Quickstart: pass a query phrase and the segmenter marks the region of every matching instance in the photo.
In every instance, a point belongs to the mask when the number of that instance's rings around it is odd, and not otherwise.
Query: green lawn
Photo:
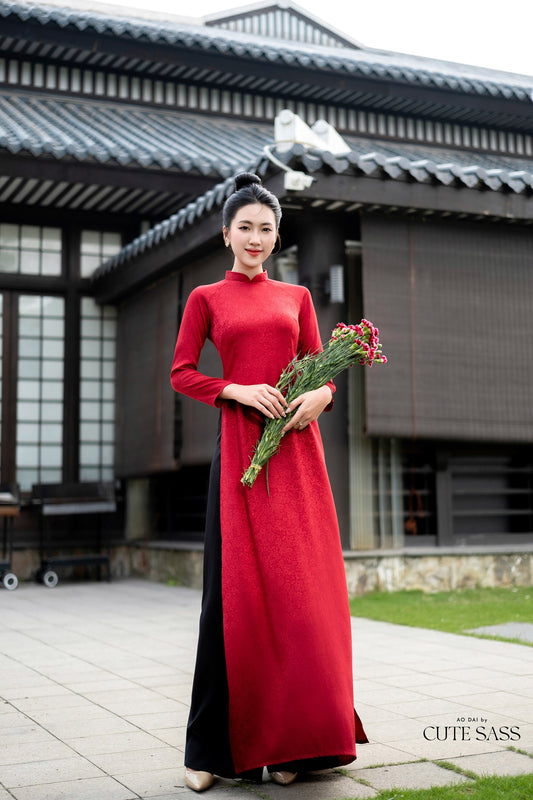
[[[530,800],[533,796],[533,773],[514,777],[504,777],[490,776],[477,779],[461,785],[451,785],[447,787],[437,787],[424,790],[407,790],[395,789],[383,791],[376,796],[375,800],[500,800]]]
[[[420,591],[376,592],[350,598],[351,615],[393,623],[457,633],[462,633],[473,628],[509,622],[533,622],[533,587],[515,587],[511,588],[483,588],[427,594]]]
[[[392,593],[377,592],[355,597],[350,600],[351,615],[394,623],[455,633],[462,633],[473,628],[509,622],[533,622],[533,587],[514,587],[510,588],[486,588],[429,594],[418,591],[404,591]],[[379,793],[374,800],[496,800],[500,798],[507,800],[531,800],[533,796],[533,758],[531,774],[516,776],[493,776],[474,779],[465,784],[421,790],[392,789]]]

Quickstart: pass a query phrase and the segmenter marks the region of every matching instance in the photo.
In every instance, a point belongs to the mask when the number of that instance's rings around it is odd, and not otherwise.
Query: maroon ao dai
[[[356,759],[356,741],[367,741],[358,716],[354,715],[351,630],[345,573],[337,520],[318,424],[314,421],[301,432],[291,431],[282,440],[279,452],[271,458],[268,469],[268,493],[264,468],[251,490],[240,483],[262,429],[262,416],[252,408],[218,398],[229,383],[275,385],[281,372],[294,356],[318,349],[321,343],[316,316],[308,289],[272,280],[263,272],[251,280],[243,273],[228,271],[224,280],[194,289],[188,299],[179,333],[170,377],[174,390],[222,409],[220,508],[221,515],[223,624],[229,695],[229,729],[232,755],[237,773],[268,765],[325,756],[338,756],[341,765]],[[223,378],[208,377],[197,370],[200,353],[207,337],[214,343],[223,364]]]

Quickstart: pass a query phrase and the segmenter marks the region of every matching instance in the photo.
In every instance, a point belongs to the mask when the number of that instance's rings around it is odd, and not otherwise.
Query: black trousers
[[[245,773],[236,774],[231,753],[228,722],[229,698],[223,629],[221,566],[222,562],[220,516],[220,422],[219,431],[210,474],[205,532],[202,607],[200,619],[198,645],[185,752],[185,765],[191,769],[205,771],[229,778],[239,777],[261,782],[262,767]],[[285,770],[295,772],[331,768],[339,765],[338,757],[331,756],[268,765],[269,771]]]
[[[223,631],[221,572],[220,491],[220,423],[217,443],[211,466],[208,495],[204,549],[202,608],[200,619],[197,655],[187,733],[185,764],[192,769],[205,771],[228,777],[234,777],[235,773],[229,741],[228,714],[229,702]]]

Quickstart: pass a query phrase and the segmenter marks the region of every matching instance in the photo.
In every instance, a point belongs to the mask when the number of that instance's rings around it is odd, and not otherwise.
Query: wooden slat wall
[[[182,445],[180,455],[180,462],[185,465],[209,464],[215,447],[220,410],[180,395],[177,400],[182,403]],[[183,284],[183,305],[192,289],[199,285],[208,284],[224,279],[226,269],[231,269],[232,261],[225,249],[221,247],[215,254],[193,264],[185,270]],[[217,351],[209,340],[203,348],[198,367],[206,375],[218,377],[222,376],[222,366]]]
[[[174,277],[151,287],[125,302],[119,309],[117,341],[117,423],[116,472],[119,477],[141,476],[174,468],[173,445],[174,413],[174,393],[169,383],[170,369],[177,331],[178,279]]]
[[[364,312],[380,329],[384,349],[390,360],[386,367],[375,366],[367,376],[367,431],[376,435],[524,443],[533,441],[533,230],[516,226],[452,221],[425,222],[366,215],[362,221]]]

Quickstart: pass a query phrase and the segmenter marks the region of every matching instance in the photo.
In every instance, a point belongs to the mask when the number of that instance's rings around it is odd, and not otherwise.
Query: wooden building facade
[[[0,292],[2,320],[1,481],[18,481],[26,495],[35,482],[119,480],[126,499],[125,537],[198,541],[218,412],[174,395],[167,379],[181,312],[192,287],[219,279],[229,265],[222,243],[220,211],[238,170],[254,169],[282,200],[282,250],[267,267],[274,278],[304,283],[312,291],[324,340],[335,323],[367,316],[379,326],[388,365],[353,371],[339,379],[335,408],[321,423],[345,549],[362,551],[447,546],[533,545],[533,415],[531,410],[533,349],[533,115],[531,78],[365,48],[289,2],[262,3],[200,20],[169,19],[102,6],[94,10],[0,0]],[[217,356],[208,345],[202,359],[206,370],[218,370]]]

